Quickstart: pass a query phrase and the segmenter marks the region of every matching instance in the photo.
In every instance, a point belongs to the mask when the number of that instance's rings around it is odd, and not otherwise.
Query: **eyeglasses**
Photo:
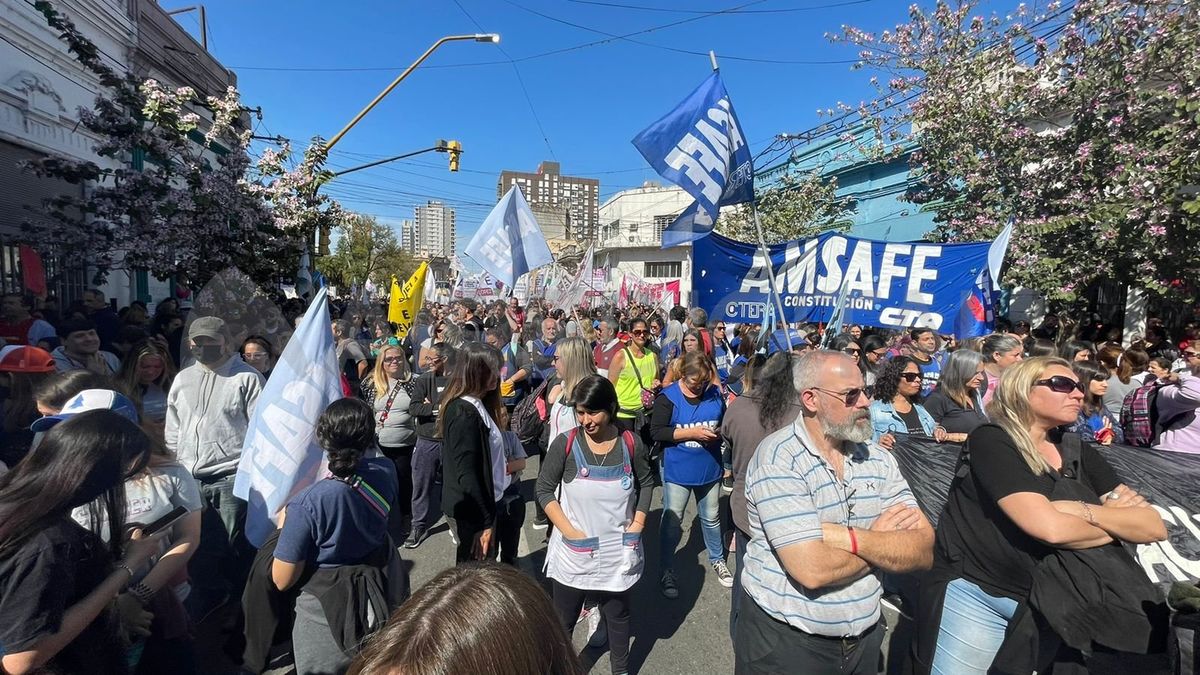
[[[1184,351],[1183,354],[1186,357],[1191,358],[1195,358],[1200,357],[1200,352],[1194,351]]]
[[[248,361],[259,361],[267,359],[269,355],[264,352],[257,352],[253,353],[242,353],[243,360]]]
[[[866,395],[865,389],[861,388],[854,388],[843,392],[839,392],[815,387],[813,389],[827,394],[841,401],[847,406],[853,406],[857,404],[860,397]]]
[[[1057,393],[1069,393],[1073,390],[1084,391],[1084,384],[1070,377],[1060,375],[1049,378],[1040,380],[1034,382],[1034,386],[1044,386]]]
[[[860,356],[862,352],[859,348],[846,348],[841,351],[846,354],[854,356]]]
[[[904,381],[911,383],[916,382],[921,380],[922,376],[920,373],[902,372],[901,376]]]

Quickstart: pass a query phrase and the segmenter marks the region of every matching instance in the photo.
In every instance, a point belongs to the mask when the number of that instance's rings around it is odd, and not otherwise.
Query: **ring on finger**
[[[1120,495],[1118,491],[1114,490],[1105,495],[1108,500],[1116,500],[1120,499]]]

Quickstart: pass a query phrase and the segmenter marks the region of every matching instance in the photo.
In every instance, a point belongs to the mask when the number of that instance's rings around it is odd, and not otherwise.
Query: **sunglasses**
[[[861,397],[867,395],[866,390],[862,388],[854,388],[843,392],[839,392],[816,387],[813,389],[825,393],[841,401],[847,406],[852,406],[856,405]]]
[[[922,376],[920,373],[905,372],[900,374],[904,381],[911,383],[916,382],[921,380]]]
[[[1060,375],[1049,378],[1040,380],[1034,382],[1034,386],[1043,386],[1057,393],[1069,393],[1073,390],[1084,391],[1084,384],[1070,377]]]
[[[724,331],[726,330],[726,326],[721,325],[716,327],[715,330],[720,331]]]
[[[848,355],[857,356],[861,355],[861,350],[857,348],[846,348],[841,350]]]
[[[643,329],[635,329],[631,331],[631,334],[637,336],[641,336],[645,335],[647,331]]]
[[[1200,352],[1194,351],[1184,351],[1183,354],[1186,357],[1193,358],[1200,357]]]
[[[385,363],[391,363],[400,362],[404,361],[404,357],[394,356],[386,357],[381,360]]]

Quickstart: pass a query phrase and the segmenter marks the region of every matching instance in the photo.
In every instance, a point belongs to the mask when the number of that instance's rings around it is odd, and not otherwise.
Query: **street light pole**
[[[438,48],[446,42],[472,40],[478,42],[491,43],[495,44],[500,42],[500,35],[495,33],[488,34],[457,35],[440,38],[383,90],[342,129],[325,144],[325,151],[331,150],[349,130],[353,127],[398,85]]]

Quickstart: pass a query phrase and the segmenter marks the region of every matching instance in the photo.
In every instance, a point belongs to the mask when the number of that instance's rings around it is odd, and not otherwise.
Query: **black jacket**
[[[450,401],[446,407],[442,450],[443,472],[442,506],[446,515],[458,521],[460,530],[465,524],[479,530],[491,528],[495,521],[496,505],[491,467],[491,452],[488,442],[488,431],[483,419],[472,404],[460,398]]]
[[[414,381],[409,412],[416,420],[418,436],[422,438],[433,439],[437,437],[436,425],[437,421],[437,411],[440,404],[440,389],[444,389],[448,378],[444,376],[437,376],[431,371],[422,374]],[[425,404],[426,399],[431,402]]]

